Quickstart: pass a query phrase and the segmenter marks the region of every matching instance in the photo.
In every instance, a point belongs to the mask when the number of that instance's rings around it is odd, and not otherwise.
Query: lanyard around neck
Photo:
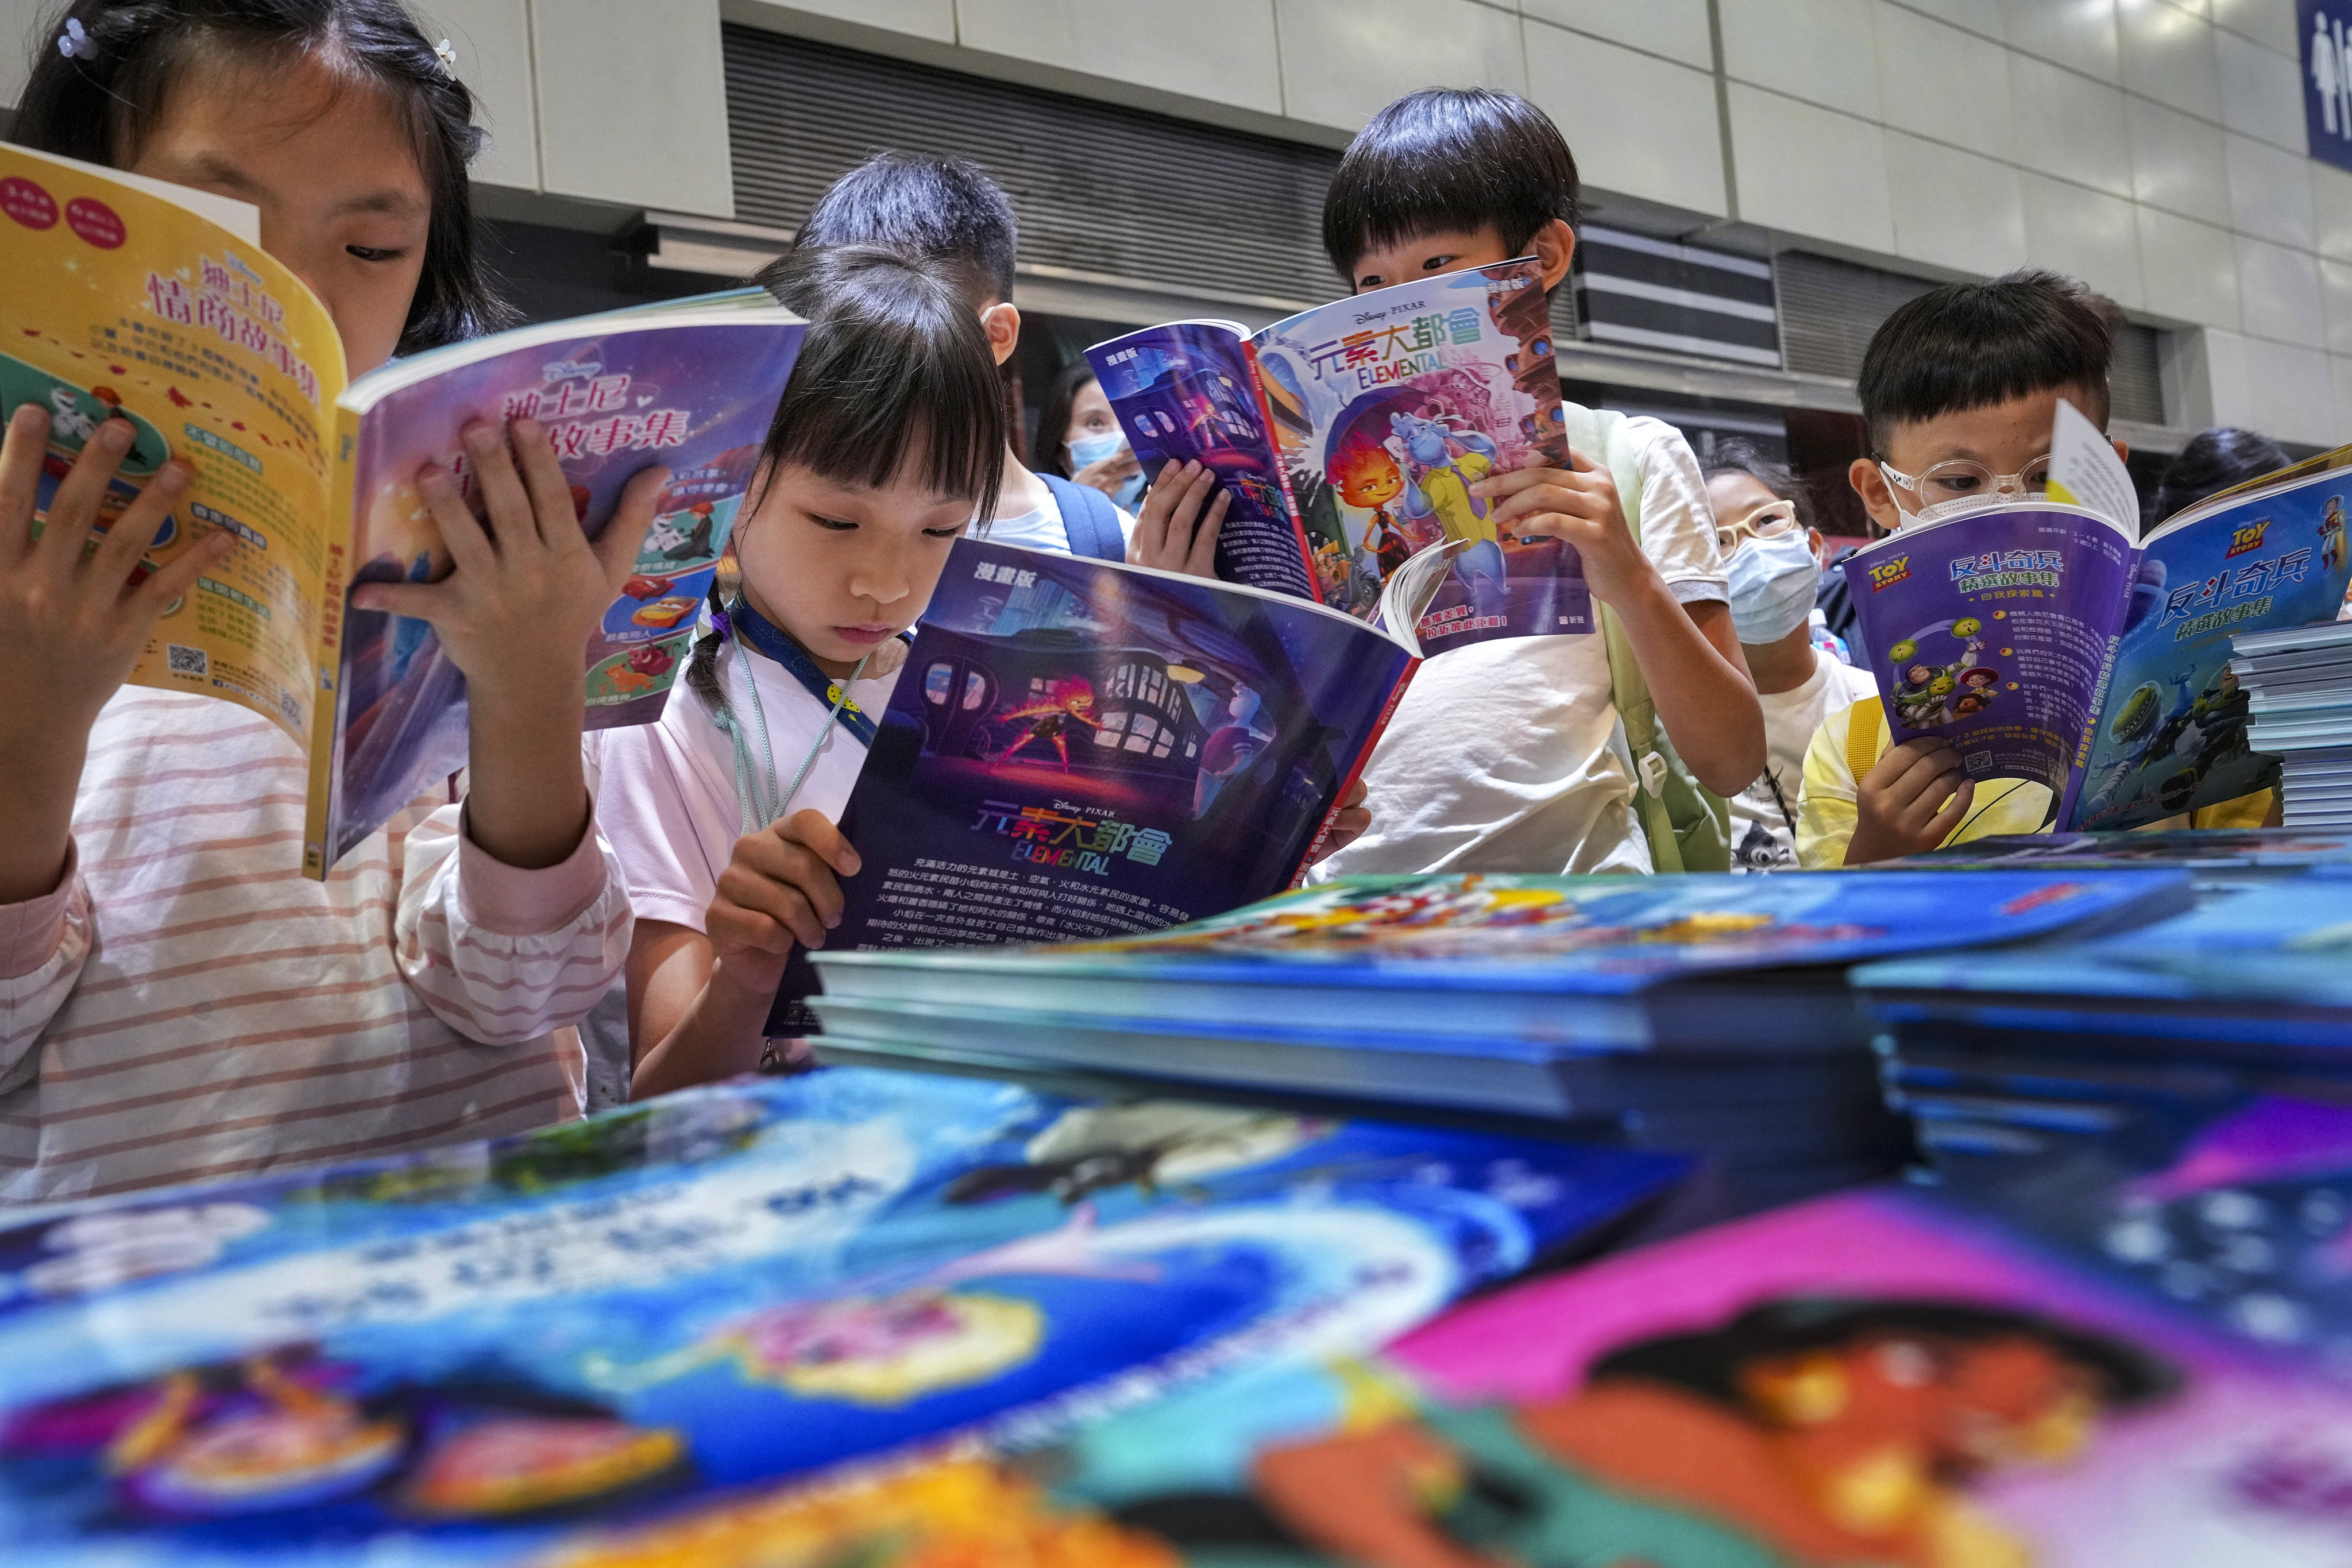
[[[865,656],[845,679],[836,682],[825,675],[804,650],[747,604],[740,602],[723,623],[746,655],[739,663],[759,734],[764,767],[764,796],[741,723],[723,703],[713,711],[713,720],[729,737],[734,754],[736,792],[741,834],[748,836],[781,818],[810,773],[836,721],[862,745],[870,745],[877,727],[851,700],[848,692],[873,656]],[[828,705],[828,711],[788,788],[780,791],[764,710],[747,657],[754,651],[786,668],[812,695]]]

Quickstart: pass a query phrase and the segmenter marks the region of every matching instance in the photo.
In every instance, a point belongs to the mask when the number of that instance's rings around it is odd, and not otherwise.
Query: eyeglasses
[[[1727,557],[1750,539],[1773,539],[1786,536],[1799,528],[1793,502],[1783,500],[1767,503],[1736,521],[1717,525],[1716,531],[1720,552]]]
[[[1934,465],[1918,476],[1906,475],[1882,460],[1877,464],[1888,481],[1916,495],[1924,507],[1996,495],[2015,497],[2047,492],[2051,457],[2045,453],[2014,474],[1997,475],[1985,464],[1965,459],[1952,459]]]

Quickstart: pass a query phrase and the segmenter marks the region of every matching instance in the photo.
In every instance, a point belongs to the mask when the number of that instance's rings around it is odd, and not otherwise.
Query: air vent
[[[1339,153],[728,25],[723,33],[737,216],[746,223],[794,229],[832,180],[879,150],[971,156],[1005,186],[1021,217],[1023,273],[1045,279],[1111,282],[1205,301],[1231,300],[1261,321],[1327,300],[1339,292],[1319,245],[1319,213]]]
[[[1779,369],[1780,353],[1772,268],[1765,261],[1589,225],[1579,233],[1573,281],[1580,336],[1600,342]]]

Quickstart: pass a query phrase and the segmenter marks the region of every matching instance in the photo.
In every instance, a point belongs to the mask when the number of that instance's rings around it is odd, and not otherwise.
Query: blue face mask
[[[1775,539],[1749,538],[1736,550],[1727,563],[1731,610],[1737,634],[1742,643],[1759,646],[1776,642],[1805,623],[1814,602],[1820,570],[1804,531],[1799,529]]]
[[[1066,444],[1073,472],[1115,457],[1128,447],[1127,437],[1118,430],[1078,437]],[[1122,483],[1111,498],[1121,509],[1133,511],[1145,488],[1145,477],[1139,472]]]

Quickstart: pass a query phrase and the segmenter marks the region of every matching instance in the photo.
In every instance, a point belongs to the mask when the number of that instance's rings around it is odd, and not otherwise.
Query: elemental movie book
[[[1570,462],[1547,299],[1535,260],[1527,258],[1380,289],[1302,312],[1252,334],[1234,322],[1181,321],[1097,344],[1087,354],[1147,475],[1171,461],[1198,460],[1216,473],[1233,498],[1220,542],[1219,574],[1317,600],[1363,618],[1375,613],[1385,583],[1416,552],[1449,545],[1450,569],[1416,628],[1430,652],[1496,637],[1593,631],[1590,600],[1575,550],[1555,538],[1514,536],[1499,530],[1470,487],[1491,473]]]
[[[1664,1155],[1166,1102],[1088,1105],[995,1084],[848,1069],[694,1090],[545,1132],[342,1168],[58,1207],[0,1229],[0,1557],[15,1568],[100,1560],[118,1564],[545,1563],[740,1488],[949,1439],[1036,1443],[1199,1378],[1297,1357],[1362,1354],[1476,1285],[1496,1280],[1674,1187],[1687,1163]]]
[[[151,571],[214,531],[233,534],[239,547],[162,617],[130,684],[217,697],[262,715],[307,750],[311,772],[301,867],[313,879],[467,756],[464,683],[425,622],[346,611],[353,583],[432,580],[449,560],[413,481],[426,460],[463,463],[457,434],[469,420],[533,416],[549,430],[583,527],[601,530],[630,475],[657,463],[674,473],[635,572],[583,658],[591,727],[651,721],[683,663],[684,645],[796,353],[803,324],[756,289],[503,332],[398,360],[347,384],[341,340],[323,303],[259,246],[252,207],[14,146],[0,147],[0,417],[28,403],[47,410],[51,423],[37,504],[45,508],[98,424],[120,415],[137,433],[100,514],[110,521],[168,460],[194,470],[185,501],[159,528],[145,558]]]

